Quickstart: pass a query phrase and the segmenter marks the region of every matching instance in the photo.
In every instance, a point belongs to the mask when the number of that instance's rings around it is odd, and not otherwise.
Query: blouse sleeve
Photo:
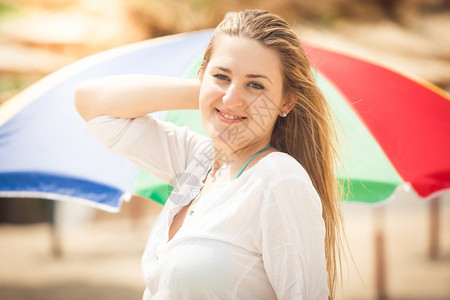
[[[171,123],[160,121],[149,115],[133,119],[124,119],[103,115],[90,120],[87,125],[89,129],[104,146],[110,151],[119,153],[131,161],[140,168],[144,169],[168,183],[177,175],[184,171],[200,145],[208,139],[189,130],[187,127],[179,127]]]
[[[297,175],[290,175],[284,176],[272,182],[269,189],[267,189],[261,221],[262,237],[261,245],[262,257],[267,274],[278,299],[327,299],[328,295],[326,266],[324,245],[325,229],[322,213],[321,202],[310,180]]]

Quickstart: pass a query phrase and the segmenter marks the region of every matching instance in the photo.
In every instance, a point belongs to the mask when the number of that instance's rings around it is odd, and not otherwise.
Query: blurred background
[[[118,46],[160,36],[215,27],[227,12],[250,8],[264,8],[280,15],[293,25],[301,39],[372,60],[414,78],[426,80],[450,92],[450,1],[446,0],[296,0],[261,1],[166,0],[0,0],[0,104],[48,74],[84,57]],[[135,197],[117,214],[110,214],[75,204],[27,199],[0,199],[0,299],[141,299],[144,285],[140,269],[140,259],[148,234],[161,206],[151,201]],[[384,205],[376,206],[354,203],[345,203],[344,214],[348,245],[339,299],[450,299],[450,198],[448,194],[426,202],[418,198],[413,192],[402,189]]]

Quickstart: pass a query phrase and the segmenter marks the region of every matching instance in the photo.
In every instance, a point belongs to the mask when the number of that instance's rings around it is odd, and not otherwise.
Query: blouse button
[[[194,211],[190,211],[190,215],[191,217],[194,213]]]

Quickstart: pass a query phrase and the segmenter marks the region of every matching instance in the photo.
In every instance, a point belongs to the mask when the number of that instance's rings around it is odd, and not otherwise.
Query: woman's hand
[[[75,89],[75,107],[82,117],[87,121],[101,115],[108,115],[121,118],[136,118],[157,111],[187,109],[198,109],[198,102],[200,87],[200,81],[196,79],[179,78],[149,75],[119,75],[121,76],[108,77],[91,80],[81,84]]]

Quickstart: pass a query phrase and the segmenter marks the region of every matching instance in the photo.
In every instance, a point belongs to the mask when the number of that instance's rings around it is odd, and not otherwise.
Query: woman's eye
[[[255,82],[250,82],[249,85],[251,88],[258,89],[264,89],[264,86],[262,84]]]
[[[216,74],[212,76],[214,76],[214,77],[220,80],[225,80],[229,81],[229,79],[226,75],[220,74]]]

